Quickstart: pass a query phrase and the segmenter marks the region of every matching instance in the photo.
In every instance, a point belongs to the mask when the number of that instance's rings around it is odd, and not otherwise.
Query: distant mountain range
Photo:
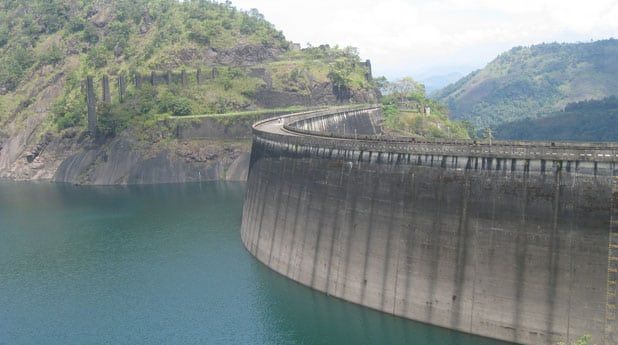
[[[439,90],[445,87],[450,84],[455,82],[465,76],[465,73],[459,72],[448,72],[450,73],[435,74],[429,75],[419,78],[419,81],[425,86],[427,94],[430,94]]]
[[[612,116],[596,107],[594,111],[594,118],[589,106],[584,106],[576,111],[563,111],[568,104],[589,100],[600,100],[618,94],[618,39],[609,39],[594,42],[563,44],[556,43],[535,45],[527,47],[516,47],[500,55],[484,68],[471,73],[458,81],[436,92],[433,97],[449,106],[452,118],[468,121],[477,128],[493,127],[502,128],[501,133],[515,139],[522,138],[524,133],[515,131],[515,127],[521,128],[525,127],[527,131],[536,131],[541,129],[531,123],[542,123],[545,128],[554,124],[563,126],[607,125]],[[560,139],[580,139],[572,129],[561,131]],[[527,137],[541,139],[554,139],[547,135],[556,134],[545,130],[545,136],[539,136],[531,132]],[[590,135],[581,140],[602,139]],[[507,129],[507,123],[521,121]],[[569,121],[559,123],[562,117],[569,117]],[[539,122],[533,122],[544,117],[553,117]],[[573,131],[573,137],[562,135]],[[593,129],[591,133],[601,133]],[[615,127],[616,122],[609,122]]]

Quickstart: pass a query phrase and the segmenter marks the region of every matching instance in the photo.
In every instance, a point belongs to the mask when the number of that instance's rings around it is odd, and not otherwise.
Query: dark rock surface
[[[178,183],[219,180],[238,181],[245,181],[248,170],[248,149],[246,143],[209,141],[197,141],[189,143],[179,143],[171,148],[162,149],[144,148],[137,143],[125,138],[119,138],[102,147],[81,150],[69,157],[61,163],[53,178],[53,181],[80,184],[106,185],[131,184]]]

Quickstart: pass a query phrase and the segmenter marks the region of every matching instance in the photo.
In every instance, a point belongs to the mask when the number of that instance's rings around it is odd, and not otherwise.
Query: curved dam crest
[[[616,281],[618,274],[618,184],[617,178],[618,144],[509,142],[419,141],[408,138],[387,138],[380,136],[380,107],[366,107],[301,113],[258,122],[253,129],[254,136],[241,231],[242,242],[256,258],[274,270],[298,282],[338,298],[403,317],[469,333],[524,344],[553,344],[559,341],[570,341],[590,333],[595,344],[618,344],[616,313]]]

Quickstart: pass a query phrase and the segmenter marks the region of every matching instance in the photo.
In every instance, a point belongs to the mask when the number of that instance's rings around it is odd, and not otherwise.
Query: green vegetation
[[[241,111],[224,113],[216,114],[202,114],[186,116],[178,117],[167,117],[169,118],[181,120],[207,117],[220,118],[218,119],[232,118],[240,116],[250,116],[273,115],[271,116],[282,115],[302,111],[310,109],[319,109],[317,108],[309,108],[301,106],[293,106],[289,107],[281,108],[261,109],[259,110]]]
[[[496,137],[501,139],[522,140],[567,140],[590,141],[618,141],[618,99],[615,95],[601,100],[593,100],[574,103],[567,105],[563,111],[553,113],[546,117],[535,119],[526,119],[504,124],[496,128]]]
[[[29,51],[22,46],[18,46],[13,49],[7,47],[0,58],[0,85],[4,88],[10,90],[14,90],[24,76],[26,72],[35,62],[33,57]]]
[[[570,103],[590,99],[599,99],[618,94],[618,65],[615,60],[618,55],[618,40],[610,39],[591,43],[561,44],[556,43],[514,48],[498,57],[483,69],[475,72],[438,92],[435,98],[449,105],[454,118],[466,120],[480,128],[498,126],[505,123],[530,118],[538,118],[555,114]]]
[[[572,342],[571,345],[593,345],[591,342],[591,336],[589,335],[585,335]],[[569,345],[564,342],[560,342],[556,345]]]
[[[455,122],[448,119],[448,109],[437,101],[426,98],[425,87],[411,78],[407,77],[395,82],[389,82],[382,78],[377,79],[386,95],[382,99],[385,127],[394,134],[412,135],[413,137],[467,139],[474,132],[469,124],[462,122]]]
[[[102,75],[109,75],[113,102],[109,105],[99,104],[100,131],[110,137],[127,127],[151,121],[160,114],[183,116],[194,114],[224,113],[259,109],[255,93],[262,88],[310,95],[315,87],[330,91],[334,87],[347,94],[372,91],[375,86],[365,78],[367,69],[355,49],[323,46],[295,50],[284,36],[256,10],[240,11],[227,2],[204,0],[120,0],[109,2],[90,0],[35,0],[31,1],[5,1],[0,6],[0,123],[6,120],[11,112],[19,113],[19,104],[11,100],[30,97],[42,83],[40,78],[63,87],[61,94],[53,103],[53,126],[57,131],[73,127],[84,128],[86,109],[82,82],[88,74],[94,77],[98,97]],[[178,73],[184,69],[189,79],[186,88],[175,85],[148,86],[146,80],[138,90],[130,80],[134,74],[149,75],[153,70],[161,74],[167,71]],[[119,74],[127,77],[127,96],[123,103],[118,102],[116,78]],[[197,85],[194,72],[200,68],[203,74],[202,83]],[[217,69],[216,78],[210,76],[213,67]],[[62,78],[53,81],[54,74]]]
[[[312,85],[330,83],[335,86],[350,91],[374,89],[374,84],[366,80],[365,75],[367,71],[366,67],[360,60],[357,49],[351,47],[341,48],[337,46],[322,45],[318,47],[311,47],[301,50],[292,50],[285,53],[280,60],[265,65],[265,71],[273,77],[272,85],[275,90],[293,92],[307,95],[311,93]]]

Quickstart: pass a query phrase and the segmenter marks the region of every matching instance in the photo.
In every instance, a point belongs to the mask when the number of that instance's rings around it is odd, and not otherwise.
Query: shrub
[[[96,27],[92,24],[91,23],[87,23],[86,25],[85,23],[85,28],[83,29],[82,36],[83,41],[84,41],[91,44],[96,44],[99,40],[99,38]]]
[[[158,94],[156,88],[149,85],[143,85],[141,89],[139,89],[136,96],[137,100],[136,108],[136,112],[141,115],[146,115],[157,109],[157,98]]]
[[[188,98],[176,96],[178,95],[174,94],[178,92],[177,90],[175,91],[165,91],[160,97],[158,103],[159,112],[164,113],[168,112],[175,116],[180,116],[189,115],[193,113],[191,102]]]
[[[192,110],[191,102],[186,98],[180,97],[172,100],[169,105],[168,110],[172,115],[176,116],[180,116],[191,115],[193,111]]]
[[[31,67],[34,61],[31,51],[22,47],[18,47],[13,49],[8,49],[3,56],[0,56],[0,86],[4,85],[8,90],[14,90],[21,80],[27,69]]]
[[[115,21],[109,24],[108,32],[105,37],[103,41],[107,49],[110,50],[114,49],[117,46],[124,48],[127,46],[131,31],[130,26],[126,23]]]
[[[115,136],[124,129],[125,129],[127,124],[125,120],[118,116],[113,116],[117,113],[113,109],[111,105],[104,103],[100,103],[97,108],[98,117],[97,118],[97,131],[98,135],[106,138],[110,138]]]
[[[591,336],[589,335],[584,335],[573,342],[572,345],[592,345],[591,342]],[[559,342],[558,345],[567,345],[567,344],[563,342]]]
[[[74,33],[82,31],[86,26],[86,21],[82,18],[78,16],[72,16],[71,18],[70,16],[68,23],[68,27],[69,31]],[[97,38],[98,40],[98,35]]]
[[[104,46],[98,45],[93,48],[88,52],[87,57],[87,61],[90,66],[94,68],[101,68],[107,66],[107,57],[108,53]]]
[[[342,61],[338,61],[332,66],[328,74],[328,77],[334,85],[338,87],[349,88],[351,83],[351,79],[350,77],[353,71],[352,65]]]
[[[42,66],[47,65],[54,65],[62,60],[64,55],[61,49],[54,43],[51,48],[42,52],[38,57],[38,64]]]
[[[384,104],[383,105],[383,115],[386,123],[388,127],[394,128],[398,127],[399,119],[399,114],[400,114],[399,110],[395,104],[391,103],[386,103]]]
[[[53,106],[52,111],[55,117],[55,123],[60,130],[80,125],[84,122],[87,112],[87,108],[86,103],[83,97],[80,97],[79,93],[72,93],[60,98]]]

